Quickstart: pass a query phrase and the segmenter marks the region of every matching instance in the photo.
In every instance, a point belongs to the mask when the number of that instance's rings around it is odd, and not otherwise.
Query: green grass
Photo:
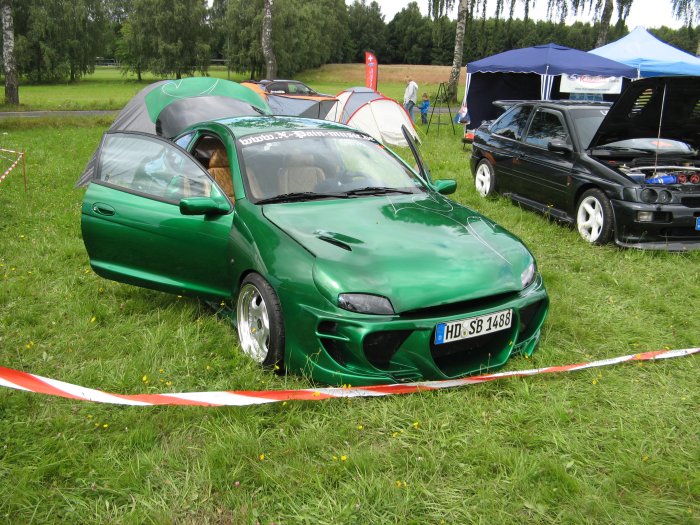
[[[32,111],[43,110],[54,111],[77,110],[119,110],[139,91],[151,83],[161,79],[149,73],[144,74],[140,83],[133,74],[123,75],[118,68],[98,67],[95,72],[74,83],[48,84],[21,84],[19,93],[21,106],[0,105],[0,111]],[[346,69],[340,66],[330,69],[320,69],[301,73],[297,78],[307,83],[319,92],[334,95],[347,88],[358,85],[364,85],[364,79],[356,79],[346,82],[338,81],[338,75],[347,69],[354,68],[349,64]],[[387,96],[402,101],[405,86],[403,81],[380,81],[379,90]],[[241,83],[249,78],[245,73],[228,73],[224,67],[217,66],[209,68],[209,76],[228,79]],[[437,93],[439,82],[421,84],[420,91],[429,93],[431,101]],[[459,92],[460,100],[463,93],[463,85]]]
[[[554,376],[513,379],[447,391],[378,399],[349,399],[236,408],[121,407],[84,403],[0,388],[0,523],[336,524],[340,523],[461,524],[562,523],[697,524],[700,513],[700,395],[697,387],[700,359],[691,357],[664,362],[626,365]],[[109,121],[77,118],[69,121],[0,121],[0,147],[27,151],[28,192],[24,191],[21,171],[12,172],[0,187],[0,365],[108,391],[128,393],[309,387],[306,379],[265,374],[240,355],[235,330],[196,301],[106,281],[91,273],[80,235],[80,206],[84,190],[72,187]],[[499,199],[483,200],[475,192],[458,136],[445,125],[423,136],[423,148],[435,178],[457,178],[459,187],[455,200],[478,209],[521,237],[535,253],[552,301],[541,345],[531,359],[512,358],[507,369],[571,363],[663,348],[687,348],[699,344],[700,253],[679,255],[587,246],[572,230]]]

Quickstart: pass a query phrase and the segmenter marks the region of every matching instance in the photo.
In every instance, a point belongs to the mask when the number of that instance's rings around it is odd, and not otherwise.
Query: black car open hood
[[[654,77],[638,80],[630,83],[610,109],[590,143],[589,149],[620,141],[641,138],[654,138],[659,137],[684,142],[696,149],[700,148],[700,77]]]

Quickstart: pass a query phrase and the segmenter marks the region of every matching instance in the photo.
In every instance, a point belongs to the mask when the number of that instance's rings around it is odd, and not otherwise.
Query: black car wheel
[[[576,228],[583,239],[592,244],[606,244],[611,240],[613,232],[613,212],[611,203],[604,193],[600,190],[595,188],[586,191],[582,196],[577,207],[576,224]]]
[[[236,312],[237,318],[237,329],[242,350],[255,361],[265,367],[283,366],[285,335],[281,306],[277,295],[269,283],[258,274],[252,273],[243,280],[237,302]]]
[[[475,186],[478,193],[484,197],[490,196],[496,193],[496,178],[494,169],[491,163],[487,159],[483,159],[477,164],[475,175]]]

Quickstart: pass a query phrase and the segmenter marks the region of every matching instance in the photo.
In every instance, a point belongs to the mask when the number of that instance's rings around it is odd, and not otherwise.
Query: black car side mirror
[[[565,142],[561,140],[553,140],[548,143],[548,150],[553,152],[562,153],[568,156],[569,155],[573,154],[573,149],[572,145]]]

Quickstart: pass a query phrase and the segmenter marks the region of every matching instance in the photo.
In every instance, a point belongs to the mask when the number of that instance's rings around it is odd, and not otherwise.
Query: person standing
[[[427,124],[428,110],[429,112],[430,104],[429,98],[427,93],[423,94],[422,102],[420,107],[421,123],[423,124]]]
[[[417,102],[418,84],[410,77],[406,77],[407,83],[404,95],[404,106],[409,115],[412,122],[413,120],[413,109]]]

